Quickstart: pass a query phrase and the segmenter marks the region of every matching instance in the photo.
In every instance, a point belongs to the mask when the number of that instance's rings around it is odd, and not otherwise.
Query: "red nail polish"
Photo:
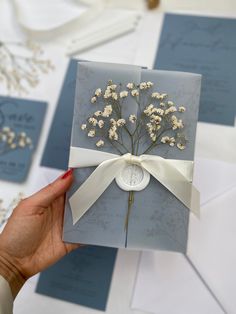
[[[62,176],[61,179],[65,179],[70,176],[72,175],[73,171],[72,167],[71,169],[67,170]]]

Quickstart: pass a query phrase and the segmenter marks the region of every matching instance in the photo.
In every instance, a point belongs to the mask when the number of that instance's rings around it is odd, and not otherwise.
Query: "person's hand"
[[[57,261],[66,254],[80,246],[77,244],[67,244],[62,241],[62,231],[64,207],[65,197],[65,193],[71,185],[73,180],[73,172],[70,170],[61,177],[34,195],[21,201],[19,205],[14,210],[0,237],[0,274],[9,282],[14,298],[26,280],[33,275],[43,270]]]

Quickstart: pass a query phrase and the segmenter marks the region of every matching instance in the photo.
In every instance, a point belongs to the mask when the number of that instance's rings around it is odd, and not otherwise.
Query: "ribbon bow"
[[[159,156],[149,155],[134,156],[129,153],[121,156],[109,153],[75,147],[71,147],[69,165],[72,168],[77,168],[93,166],[99,165],[88,178],[69,199],[72,213],[73,224],[76,224],[102,194],[116,177],[127,163],[137,164],[148,172],[182,202],[190,210],[198,216],[199,215],[200,201],[199,191],[192,185],[193,162],[191,161],[166,159]]]

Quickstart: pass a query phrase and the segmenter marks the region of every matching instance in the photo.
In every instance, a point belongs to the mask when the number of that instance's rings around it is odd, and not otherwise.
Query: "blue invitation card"
[[[44,102],[22,99],[6,97],[0,97],[0,180],[4,180],[16,182],[23,182],[26,178],[30,167],[32,156],[37,146],[38,141],[44,118],[47,104]]]
[[[68,168],[69,149],[73,115],[74,101],[76,79],[77,61],[72,59],[69,64],[59,98],[56,110],[51,127],[48,138],[42,158],[41,165],[46,167],[60,169],[64,170]]]
[[[132,193],[127,189],[122,189],[117,182],[121,176],[130,184],[136,188],[136,180],[142,183],[145,178],[141,167],[139,174],[124,170],[133,162],[128,160],[122,169],[110,166],[111,161],[103,158],[128,158],[127,153],[133,154],[139,162],[142,155],[158,156],[164,159],[185,160],[190,166],[194,157],[195,137],[198,114],[201,80],[201,76],[197,74],[181,72],[149,70],[131,65],[91,62],[78,62],[78,69],[69,166],[74,168],[74,181],[67,195],[63,233],[64,242],[79,243],[120,248],[169,250],[185,253],[188,239],[188,229],[189,209],[179,200],[159,181],[152,175],[144,188],[137,189]],[[108,172],[102,161],[106,160],[115,177]],[[174,141],[165,146],[166,139]],[[93,174],[98,170],[103,169],[103,173]],[[113,123],[118,123],[118,128],[113,128]],[[177,125],[172,125],[176,120],[180,119]],[[158,112],[161,116],[157,116],[151,112]],[[84,212],[80,216],[81,208],[85,208]],[[182,186],[181,180],[176,181]],[[158,163],[154,168],[159,169]],[[94,199],[94,194],[99,196]],[[152,135],[154,139],[148,139]],[[99,191],[97,195],[96,186]],[[82,195],[77,198],[78,193]],[[157,133],[156,137],[153,131]],[[176,140],[174,136],[176,131]]]
[[[196,16],[173,14],[166,14],[165,17],[158,50],[154,66],[155,69],[173,70],[191,72],[202,74],[202,87],[200,104],[199,121],[228,125],[234,125],[236,110],[235,100],[236,96],[235,82],[236,72],[236,19]]]
[[[56,264],[43,272],[40,276],[36,291],[38,293],[85,306],[99,310],[105,311],[109,292],[116,255],[116,250],[111,248],[106,248],[96,247],[82,247],[66,256]]]

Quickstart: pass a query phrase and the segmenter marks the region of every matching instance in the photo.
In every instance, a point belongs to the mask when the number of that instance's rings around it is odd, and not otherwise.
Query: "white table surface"
[[[167,11],[183,10],[206,13],[227,14],[236,14],[236,1],[232,0],[226,0],[222,1],[214,0],[162,0],[160,8],[152,12],[145,13],[143,18],[136,32],[117,39],[113,41],[78,55],[79,58],[96,61],[123,63],[137,63],[141,60],[143,65],[152,65],[154,54],[161,25],[160,12]],[[27,191],[35,178],[49,129],[53,116],[61,85],[64,77],[64,73],[68,62],[65,57],[61,46],[53,43],[44,43],[45,50],[55,65],[55,71],[48,75],[43,77],[42,81],[39,86],[25,97],[32,99],[45,100],[49,103],[46,119],[37,150],[33,160],[31,170],[26,183],[21,185],[8,183],[0,181],[0,198],[4,195],[6,202],[19,191]],[[116,262],[106,313],[122,314],[131,313],[137,314],[144,312],[130,310],[130,306],[133,288],[135,283],[136,271],[139,259],[139,252],[120,250]],[[15,314],[23,314],[32,313],[36,314],[47,313],[55,313],[59,314],[64,313],[102,313],[97,311],[34,293],[35,286],[37,281],[37,276],[27,282],[17,298],[15,302]],[[204,140],[204,131],[214,132],[214,126],[202,123],[198,128],[197,143],[197,155],[210,158],[211,154],[208,149],[208,145]],[[150,18],[156,21],[159,29],[154,29],[156,38],[152,38],[153,30],[149,35],[149,40],[152,41],[152,48],[143,55],[140,49],[140,42],[145,26],[150,25]],[[226,128],[234,140],[236,132],[232,132],[232,128],[224,127],[224,132]],[[229,161],[236,161],[236,156],[228,156]],[[226,157],[222,155],[222,160]]]

